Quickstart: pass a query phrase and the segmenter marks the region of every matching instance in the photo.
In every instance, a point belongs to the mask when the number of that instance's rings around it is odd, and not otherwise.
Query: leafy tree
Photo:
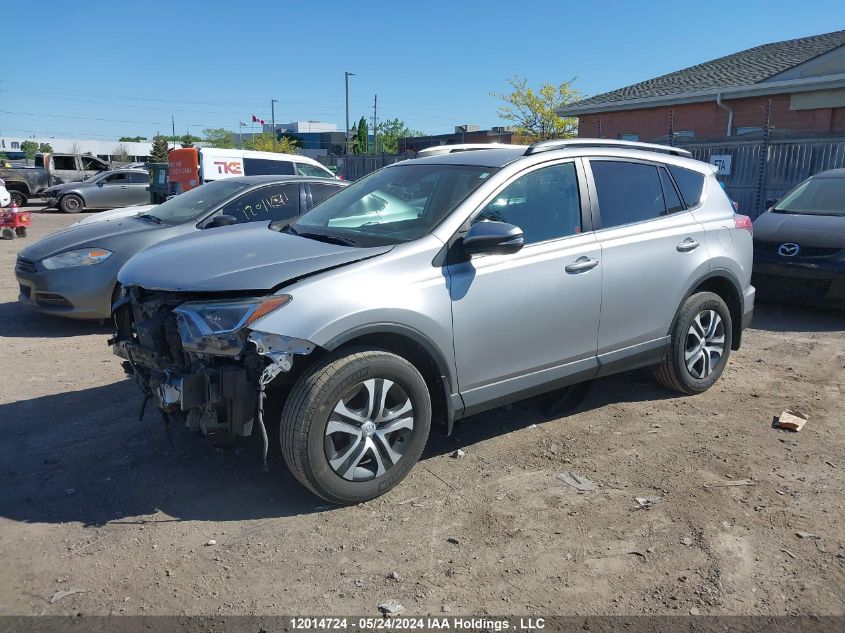
[[[20,145],[20,149],[24,154],[26,158],[30,160],[33,159],[38,151],[38,144],[32,141],[26,140],[28,141],[23,141]]]
[[[207,128],[203,130],[204,141],[212,147],[226,149],[235,147],[235,132],[222,128]]]
[[[356,133],[353,143],[353,154],[364,154],[368,153],[369,147],[368,137],[369,133],[367,119],[362,115],[355,129]]]
[[[38,152],[43,153],[50,153],[54,151],[50,143],[40,143],[38,147]]]
[[[195,137],[188,133],[186,133],[180,137],[179,141],[182,148],[189,148],[194,146],[194,143],[200,140],[199,138]]]
[[[153,138],[152,143],[152,147],[150,155],[150,162],[157,163],[168,163],[168,151],[169,147],[167,139],[163,135],[157,134]]]
[[[130,157],[126,145],[120,143],[114,147],[111,153],[113,159],[117,162],[127,163],[130,162]]]
[[[402,120],[396,118],[381,122],[378,126],[378,133],[379,147],[383,153],[397,154],[402,148],[399,147],[399,140],[402,138],[418,136],[425,136],[423,132],[411,130]]]
[[[123,136],[118,139],[119,142],[140,142],[147,141],[149,138],[142,136],[137,136],[131,137],[127,136]]]
[[[508,81],[513,91],[507,94],[493,93],[490,94],[506,103],[498,107],[499,118],[515,123],[516,142],[532,142],[556,138],[565,138],[575,136],[577,129],[577,119],[558,117],[556,110],[581,99],[581,94],[572,86],[574,79],[556,86],[549,83],[543,83],[537,91],[527,85],[527,80],[519,77],[514,77]]]
[[[300,153],[294,139],[284,136],[274,142],[274,134],[267,132],[258,134],[244,141],[244,147],[249,150],[281,153],[294,154]]]

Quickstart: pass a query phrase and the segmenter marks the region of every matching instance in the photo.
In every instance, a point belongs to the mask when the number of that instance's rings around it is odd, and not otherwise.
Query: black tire
[[[15,232],[13,229],[9,228],[4,228],[2,231],[2,239],[7,240],[13,240],[15,237]]]
[[[655,368],[654,374],[657,381],[664,387],[689,395],[701,393],[710,388],[720,377],[727,363],[730,354],[732,341],[732,324],[730,312],[724,300],[713,292],[700,292],[689,297],[684,304],[672,329],[670,349],[661,364]],[[722,325],[715,330],[713,340],[718,341],[720,333],[723,337],[721,355],[713,363],[713,354],[701,347],[701,360],[693,367],[699,375],[695,375],[687,365],[687,351],[696,354],[696,340],[697,334],[690,331],[697,317],[712,312],[718,315]],[[708,374],[698,369],[707,361],[711,362]],[[708,318],[703,318],[698,323],[709,324]]]
[[[337,351],[310,367],[295,383],[286,400],[281,414],[280,439],[283,456],[293,475],[305,486],[322,498],[336,504],[352,504],[367,501],[386,493],[403,479],[418,460],[426,444],[431,424],[431,402],[426,383],[415,367],[403,358],[383,350],[363,347],[356,347]],[[371,379],[388,379],[396,385],[413,408],[413,429],[401,438],[402,456],[381,475],[362,481],[351,481],[341,476],[330,464],[327,451],[334,449],[326,435],[329,418],[340,401]],[[384,453],[380,453],[386,464]]]
[[[62,212],[72,214],[81,212],[84,208],[84,200],[79,196],[75,194],[69,194],[62,196],[59,203],[59,207]]]
[[[15,232],[18,237],[25,238],[27,235],[27,231],[26,227],[15,227]]]
[[[9,190],[10,195],[11,199],[11,204],[15,204],[19,207],[25,206],[28,202],[28,197],[23,193],[19,191],[15,190]]]

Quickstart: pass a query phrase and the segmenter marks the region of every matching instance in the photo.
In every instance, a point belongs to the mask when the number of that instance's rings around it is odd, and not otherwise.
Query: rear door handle
[[[688,237],[689,238],[684,239],[681,243],[676,246],[677,252],[689,252],[697,248],[701,244],[693,239]]]
[[[572,263],[565,267],[566,272],[571,273],[578,273],[590,270],[598,265],[599,261],[595,259],[584,256],[577,259]]]

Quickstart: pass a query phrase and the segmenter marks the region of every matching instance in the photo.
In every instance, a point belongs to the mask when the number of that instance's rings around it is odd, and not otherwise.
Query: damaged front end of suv
[[[114,304],[115,335],[111,340],[115,354],[125,360],[125,365],[143,391],[145,405],[150,399],[159,408],[166,422],[178,421],[205,435],[250,436],[257,425],[263,439],[265,467],[268,448],[268,438],[264,420],[265,389],[278,375],[292,369],[294,356],[310,354],[315,347],[311,342],[262,331],[253,326],[262,318],[289,304],[292,298],[286,294],[252,297],[206,293],[148,290],[138,286],[124,288],[121,298]]]

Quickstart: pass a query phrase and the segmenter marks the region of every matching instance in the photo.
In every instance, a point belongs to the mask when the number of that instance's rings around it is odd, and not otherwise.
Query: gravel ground
[[[396,598],[410,614],[845,614],[845,431],[842,418],[845,369],[845,314],[777,305],[763,305],[719,383],[704,395],[683,398],[657,387],[645,371],[594,381],[578,406],[561,417],[545,416],[538,398],[461,421],[453,438],[433,434],[424,459],[401,485],[375,502],[347,508],[331,508],[299,487],[277,455],[263,474],[257,442],[222,451],[184,430],[174,429],[171,445],[154,410],[138,421],[140,397],[105,344],[110,327],[33,315],[18,305],[13,258],[26,241],[0,242],[0,432],[0,614],[377,614],[377,604]],[[810,420],[799,434],[772,429],[772,419],[788,406],[806,412]],[[29,243],[76,220],[56,213],[35,213]],[[565,470],[598,483],[595,491],[578,492],[556,477]],[[657,497],[652,507],[640,510],[634,497]],[[459,447],[466,456],[449,457]]]

